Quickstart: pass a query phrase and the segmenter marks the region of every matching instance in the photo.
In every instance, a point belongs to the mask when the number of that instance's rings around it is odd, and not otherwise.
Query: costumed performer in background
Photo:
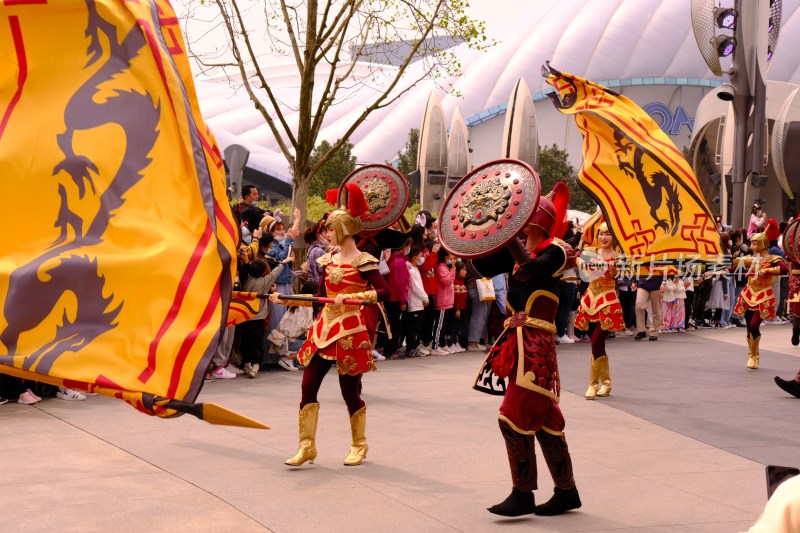
[[[332,246],[341,248],[339,252],[325,254],[316,261],[324,270],[317,297],[334,297],[335,303],[325,305],[315,322],[298,354],[298,361],[305,366],[301,388],[302,392],[299,415],[299,448],[295,456],[285,462],[291,466],[299,466],[308,461],[313,462],[317,455],[315,440],[319,409],[317,395],[323,380],[331,366],[336,362],[341,391],[349,412],[352,438],[350,453],[344,461],[344,465],[359,465],[366,457],[368,449],[365,433],[366,421],[366,405],[360,396],[360,383],[363,373],[375,369],[371,351],[373,334],[376,326],[374,313],[366,313],[360,306],[342,304],[345,299],[369,300],[374,303],[388,298],[389,290],[378,270],[379,259],[359,250],[354,239],[361,229],[361,215],[368,210],[362,190],[355,184],[348,184],[338,191],[339,207],[330,214],[325,223],[324,236]],[[272,294],[269,299],[275,303],[282,303],[280,294]]]
[[[609,395],[612,389],[608,356],[606,352],[605,342],[610,332],[622,331],[626,329],[623,312],[616,290],[617,267],[619,255],[613,248],[613,237],[606,222],[599,224],[596,240],[600,247],[584,249],[593,261],[601,264],[589,264],[582,256],[577,259],[578,267],[584,279],[589,275],[590,282],[581,300],[575,323],[576,328],[589,331],[591,342],[590,384],[584,396],[588,399],[594,399],[598,396],[605,397]],[[592,280],[592,271],[596,271],[599,276]]]
[[[561,241],[552,237],[563,234],[555,226],[566,226],[567,187],[559,182],[552,193],[553,201],[543,196],[534,215],[524,232],[526,244],[514,237],[505,249],[511,254],[497,253],[482,260],[473,260],[474,266],[483,276],[493,276],[503,271],[510,273],[507,306],[512,316],[505,321],[505,329],[492,347],[476,382],[476,389],[491,365],[491,372],[502,378],[510,377],[499,412],[499,427],[505,440],[512,478],[512,493],[502,502],[487,509],[491,512],[503,516],[519,516],[527,514],[557,515],[582,506],[574,479],[571,459],[564,433],[565,419],[559,407],[560,384],[554,339],[556,329],[554,323],[558,305],[557,285],[567,263],[567,254]],[[543,504],[536,506],[533,491],[538,488],[534,440],[538,440],[555,485],[553,498]]]
[[[767,320],[775,317],[776,298],[773,288],[775,277],[788,273],[787,263],[780,256],[768,254],[769,243],[765,233],[755,233],[750,239],[750,247],[753,255],[735,259],[733,264],[729,267],[729,271],[734,272],[738,269],[747,268],[747,283],[739,297],[734,309],[734,313],[745,318],[747,329],[747,341],[749,349],[747,367],[751,369],[757,369],[759,364],[760,325],[763,320]]]

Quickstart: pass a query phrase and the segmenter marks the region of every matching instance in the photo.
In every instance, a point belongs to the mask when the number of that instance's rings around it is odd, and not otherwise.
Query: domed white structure
[[[539,72],[546,59],[557,69],[596,81],[628,96],[655,117],[679,148],[690,145],[695,110],[702,97],[724,80],[712,74],[698,51],[691,25],[689,0],[563,0],[531,2],[524,10],[497,16],[506,21],[503,31],[492,31],[502,42],[481,54],[462,46],[456,49],[465,75],[453,83],[460,97],[450,96],[441,89],[442,104],[449,121],[457,105],[465,115],[470,128],[474,165],[496,158],[499,153],[506,102],[517,78],[524,78],[534,94],[541,146],[555,144],[568,150],[574,166],[580,165],[580,137],[573,125],[547,101],[540,101],[548,88]],[[197,82],[201,108],[222,148],[237,142],[251,150],[248,166],[275,178],[278,186],[270,187],[275,194],[286,195],[290,181],[288,166],[263,120],[242,89],[234,93],[227,79],[205,79]],[[429,92],[437,89],[431,81],[420,84],[390,107],[376,112],[351,136],[359,162],[382,162],[393,159],[406,142],[409,129],[420,126]],[[780,37],[767,78],[800,84],[800,0],[784,0]],[[338,103],[330,110],[318,140],[336,141],[364,107],[365,97],[354,97]],[[280,96],[296,101],[297,79],[294,63],[269,67],[270,79]]]

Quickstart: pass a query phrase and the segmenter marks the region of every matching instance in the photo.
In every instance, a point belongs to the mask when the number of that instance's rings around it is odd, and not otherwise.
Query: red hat
[[[775,219],[768,219],[765,225],[765,229],[764,233],[766,234],[768,241],[777,241],[780,235],[779,225]]]
[[[568,226],[567,213],[569,194],[567,185],[562,182],[557,182],[552,191],[545,196],[541,197],[536,211],[529,224],[540,227],[546,233],[548,237],[562,238]]]

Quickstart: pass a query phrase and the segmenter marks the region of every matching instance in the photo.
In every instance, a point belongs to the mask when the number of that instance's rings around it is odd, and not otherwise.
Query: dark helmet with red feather
[[[540,227],[550,238],[562,238],[568,226],[567,217],[567,211],[569,195],[568,188],[564,182],[557,182],[552,191],[545,196],[541,197],[536,211],[530,221],[528,225]]]

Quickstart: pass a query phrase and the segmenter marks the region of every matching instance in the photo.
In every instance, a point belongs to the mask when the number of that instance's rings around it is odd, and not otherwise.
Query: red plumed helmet
[[[557,182],[552,191],[545,196],[541,196],[536,212],[528,225],[538,226],[546,233],[548,237],[557,238],[562,238],[565,233],[568,226],[567,215],[567,210],[569,198],[568,186],[562,182]]]
[[[765,231],[768,241],[777,241],[780,235],[779,225],[775,219],[768,219],[765,225]]]
[[[339,189],[330,189],[326,191],[326,202],[330,204],[335,207],[338,207],[337,203],[339,196]]]
[[[556,222],[556,209],[552,201],[546,197],[541,197],[536,211],[528,225],[540,227],[550,238],[553,234],[553,232]]]
[[[349,183],[338,189],[331,189],[326,192],[326,201],[332,205],[346,210],[353,216],[359,218],[369,210],[363,191],[356,183]]]
[[[352,216],[359,217],[370,209],[369,208],[362,190],[356,183],[349,183],[345,185],[346,193],[346,203],[342,201],[342,205],[345,205]],[[340,192],[340,200],[342,199]]]

